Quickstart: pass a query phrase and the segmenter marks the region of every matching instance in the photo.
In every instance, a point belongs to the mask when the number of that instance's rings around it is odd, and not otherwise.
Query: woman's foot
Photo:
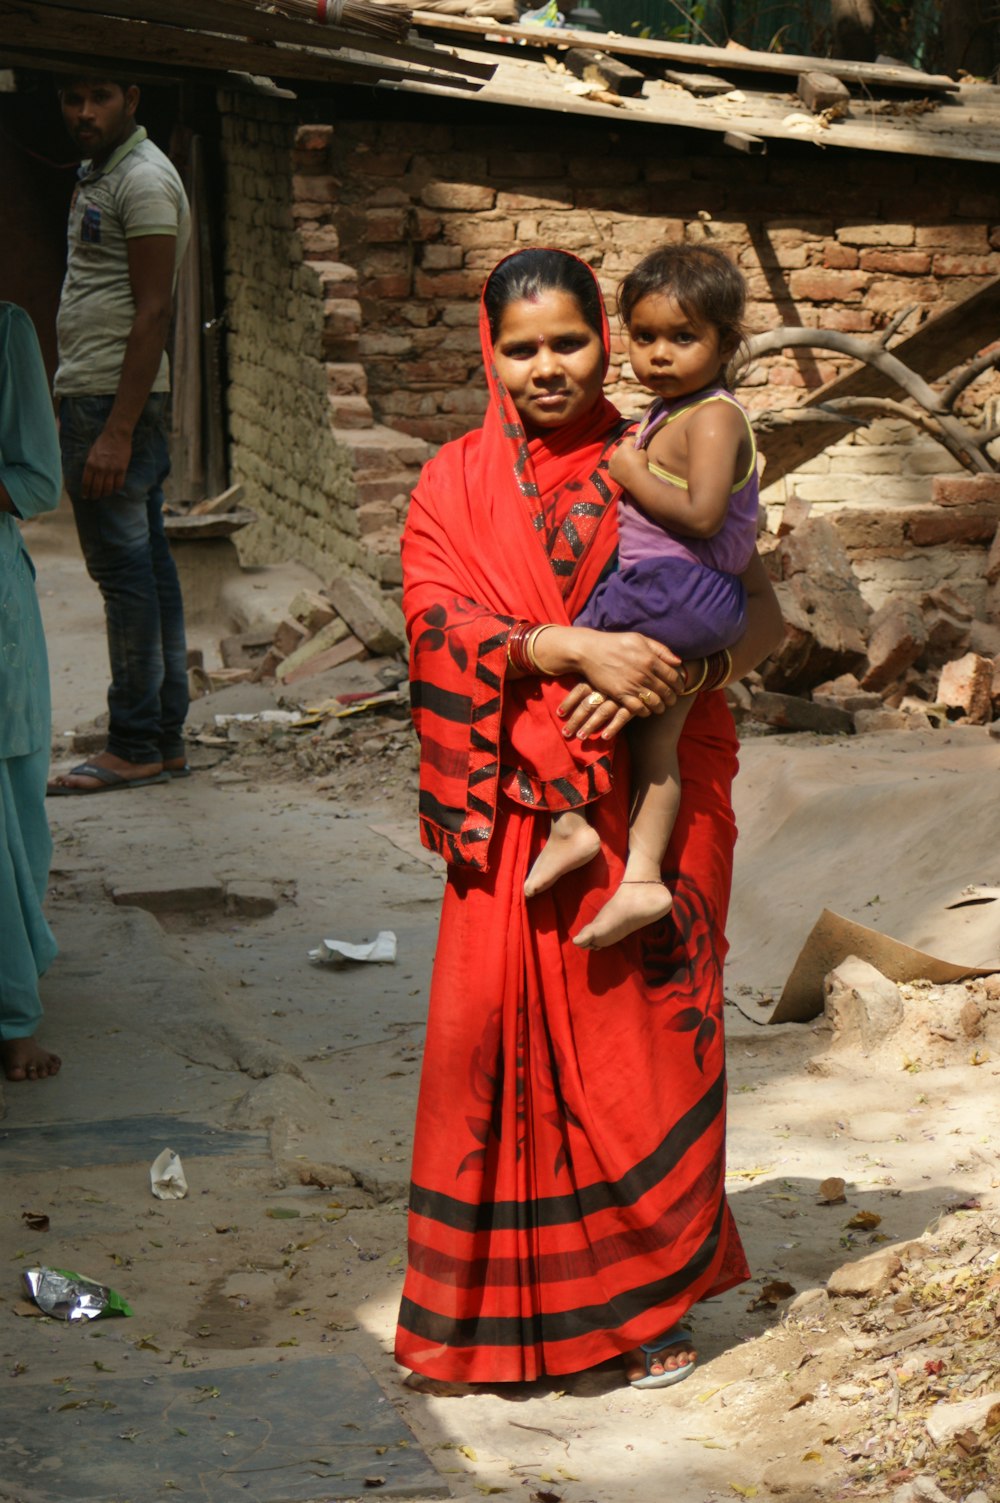
[[[14,1081],[43,1079],[57,1074],[61,1066],[60,1057],[43,1048],[31,1037],[21,1037],[0,1042],[0,1063],[7,1079]]]
[[[581,815],[565,815],[554,820],[546,843],[532,866],[524,885],[525,896],[530,898],[550,887],[564,875],[589,863],[600,851],[600,840],[597,833]]]
[[[632,933],[665,917],[672,907],[672,897],[665,884],[658,880],[637,880],[624,879],[615,893],[601,909],[592,922],[587,925],[574,937],[573,942],[581,948],[600,949],[614,945]]]
[[[689,1376],[697,1361],[697,1351],[688,1332],[677,1329],[667,1333],[663,1345],[654,1341],[646,1344],[652,1351],[648,1352],[640,1347],[626,1354],[624,1360],[625,1376],[633,1386],[646,1387],[666,1387]],[[675,1334],[679,1339],[670,1340]]]

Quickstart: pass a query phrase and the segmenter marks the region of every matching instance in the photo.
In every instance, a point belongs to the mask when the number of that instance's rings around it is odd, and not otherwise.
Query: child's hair
[[[575,299],[585,320],[598,334],[602,334],[602,315],[601,296],[595,277],[586,264],[568,253],[552,249],[529,248],[508,257],[495,268],[488,279],[483,294],[491,336],[496,340],[505,310],[513,303],[521,300],[536,301],[548,291],[564,291]]]
[[[722,344],[733,344],[734,352],[727,363],[726,378],[728,382],[747,358],[747,339],[744,321],[747,291],[744,277],[728,256],[713,246],[668,245],[646,255],[623,280],[618,291],[617,306],[623,325],[628,326],[637,303],[646,296],[657,294],[672,297],[687,317],[714,325],[718,330]]]

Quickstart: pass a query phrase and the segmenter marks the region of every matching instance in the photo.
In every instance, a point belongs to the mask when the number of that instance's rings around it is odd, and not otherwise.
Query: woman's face
[[[604,353],[599,335],[588,323],[574,295],[561,290],[549,290],[535,300],[524,299],[511,303],[504,312],[494,344],[495,366],[528,433],[541,433],[568,424],[585,413],[596,401],[603,387]]]

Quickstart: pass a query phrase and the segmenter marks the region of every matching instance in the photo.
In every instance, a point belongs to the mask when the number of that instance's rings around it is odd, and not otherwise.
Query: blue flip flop
[[[57,783],[50,783],[47,788],[47,797],[67,797],[84,796],[168,782],[170,778],[169,773],[163,772],[140,778],[129,778],[111,769],[85,762],[71,769],[67,776],[85,776],[97,780],[100,786],[96,788],[80,788]]]
[[[645,1357],[645,1376],[630,1380],[631,1386],[640,1389],[664,1388],[684,1380],[695,1370],[696,1362],[688,1362],[679,1367],[654,1374],[651,1370],[652,1362],[668,1347],[681,1343],[693,1344],[693,1338],[690,1332],[678,1325],[654,1343],[641,1344],[640,1349]]]

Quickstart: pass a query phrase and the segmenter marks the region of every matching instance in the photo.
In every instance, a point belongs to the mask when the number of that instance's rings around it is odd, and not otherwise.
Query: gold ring
[[[605,702],[605,696],[599,692],[595,691],[588,696],[586,703],[591,708],[597,708]]]
[[[647,703],[651,697],[651,692],[648,688],[639,689],[637,696],[645,703]]]

